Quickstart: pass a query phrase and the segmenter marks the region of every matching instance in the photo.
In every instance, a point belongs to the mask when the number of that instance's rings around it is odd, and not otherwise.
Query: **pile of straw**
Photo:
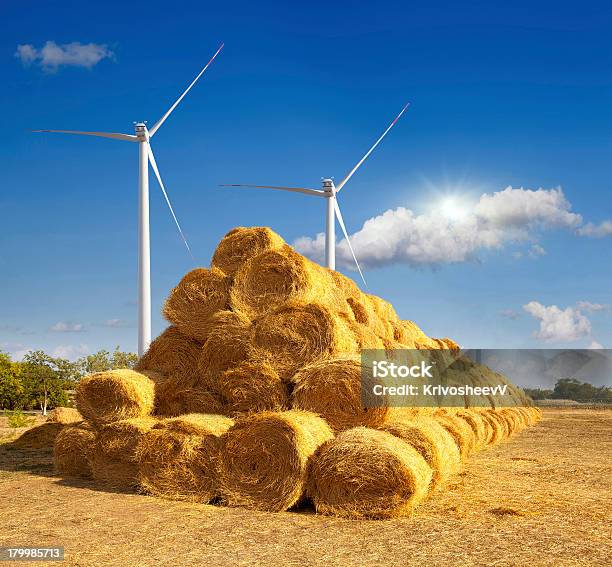
[[[468,379],[474,386],[508,383],[502,376],[463,357],[455,341],[428,337],[413,321],[400,319],[390,302],[362,292],[352,280],[333,270],[322,267],[297,253],[279,236],[266,227],[238,228],[227,233],[214,252],[211,268],[198,268],[185,275],[168,296],[162,311],[170,326],[155,339],[133,370],[117,370],[88,375],[77,385],[76,404],[79,411],[59,408],[49,422],[24,434],[21,444],[55,444],[54,455],[57,474],[93,477],[95,484],[119,490],[141,491],[159,497],[203,503],[214,502],[268,511],[285,511],[310,499],[318,512],[356,518],[387,518],[409,513],[430,493],[442,489],[472,453],[503,441],[542,417],[522,391],[509,383],[506,397],[464,397],[460,407],[410,408],[368,407],[371,388],[360,358],[362,349],[385,349],[388,356],[401,349],[430,349],[430,353],[412,352],[416,363],[430,355],[453,383]]]
[[[68,407],[56,407],[49,415],[46,421],[59,423],[64,425],[77,423],[83,421],[83,416],[76,409]]]

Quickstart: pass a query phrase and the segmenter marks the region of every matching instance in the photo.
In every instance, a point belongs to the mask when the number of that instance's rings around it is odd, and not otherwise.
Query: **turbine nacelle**
[[[134,125],[135,134],[139,142],[148,142],[150,137],[148,130],[146,126],[146,122],[139,122]]]

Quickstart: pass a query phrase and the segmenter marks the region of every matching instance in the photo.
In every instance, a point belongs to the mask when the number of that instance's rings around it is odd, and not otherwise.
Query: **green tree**
[[[111,353],[106,350],[101,350],[94,354],[89,355],[78,360],[77,364],[81,373],[86,375],[91,373],[123,368],[133,368],[138,360],[138,355],[121,351],[117,345],[115,350]]]
[[[21,367],[20,363],[13,362],[8,354],[0,352],[0,408],[5,408],[12,409],[21,408],[24,402],[24,389],[21,378]]]
[[[22,364],[22,379],[25,392],[26,407],[31,408],[39,406],[42,411],[43,415],[47,415],[47,411],[50,406],[68,405],[68,398],[65,390],[70,388],[72,382],[78,373],[73,364],[63,359],[55,359],[40,350],[28,352],[24,357]]]

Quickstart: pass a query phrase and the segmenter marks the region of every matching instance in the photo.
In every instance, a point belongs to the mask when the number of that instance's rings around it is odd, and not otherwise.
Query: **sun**
[[[454,196],[447,196],[441,200],[437,208],[442,215],[450,220],[457,221],[465,219],[469,213],[468,208],[461,200]]]

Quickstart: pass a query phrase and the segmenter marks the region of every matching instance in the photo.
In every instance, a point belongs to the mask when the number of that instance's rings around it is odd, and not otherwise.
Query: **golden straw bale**
[[[83,416],[76,409],[68,407],[56,407],[49,415],[46,421],[59,423],[64,425],[76,423],[83,421]]]
[[[427,495],[433,471],[420,454],[405,441],[387,432],[358,427],[344,432],[320,447],[311,460],[309,468],[308,494],[312,499],[318,513],[353,518],[365,518],[380,519],[397,517],[411,512]]]
[[[274,411],[289,409],[289,395],[287,386],[281,379],[278,374],[270,364],[263,362],[246,361],[237,366],[226,371],[221,376],[219,382],[219,393],[222,399],[226,411],[231,415],[237,415],[248,412],[269,410]]]
[[[382,350],[385,348],[385,344],[381,338],[365,324],[362,324],[356,321],[346,321],[353,334],[359,350],[371,349],[376,350]]]
[[[135,367],[136,371],[153,371],[162,375],[163,380],[171,380],[185,388],[191,387],[198,379],[198,362],[202,344],[198,341],[189,337],[183,333],[175,326],[170,326],[152,342],[147,351],[140,359]]]
[[[226,432],[233,423],[232,419],[217,415],[191,414],[161,421],[143,435],[138,444],[136,451],[139,472],[138,479],[140,487],[144,492],[157,496],[173,499],[207,503],[217,495],[216,465],[219,447],[219,436]]]
[[[248,260],[237,272],[230,293],[230,303],[233,309],[243,312],[253,319],[283,306],[290,301],[308,302],[315,301],[332,306],[339,306],[339,293],[329,272],[287,246],[280,250],[269,250]]]
[[[291,410],[284,412],[266,412],[256,413],[240,419],[221,437],[218,472],[219,488],[222,500],[228,505],[271,511],[284,511],[298,503],[303,495],[307,478],[307,462],[319,446],[333,437],[332,431],[323,419],[313,413]]]
[[[498,410],[486,408],[482,410],[483,415],[487,416],[497,424],[498,430],[498,437],[497,442],[501,442],[509,437],[510,433],[509,425],[506,419],[498,413]]]
[[[163,314],[168,321],[177,327],[186,335],[203,342],[207,339],[210,331],[209,319],[215,312],[227,308],[229,299],[230,279],[219,269],[196,268],[185,275],[179,283],[170,293],[164,305]]]
[[[434,418],[418,417],[411,421],[394,419],[388,420],[379,428],[403,440],[416,449],[431,468],[433,472],[431,483],[431,490],[443,487],[450,476],[458,471],[460,467],[460,454],[458,448],[450,434]]]
[[[79,411],[86,419],[96,425],[132,418],[144,417],[153,411],[154,403],[154,382],[147,375],[128,369],[121,369],[95,373],[80,380],[76,388],[76,404]]]
[[[247,260],[268,250],[280,250],[287,244],[280,236],[267,227],[236,227],[226,234],[219,243],[213,255],[211,265],[219,269],[229,276],[233,276],[236,272]]]
[[[476,437],[470,425],[464,420],[453,414],[452,410],[439,410],[433,416],[451,435],[454,439],[459,449],[462,459],[465,459],[475,451],[476,445]]]
[[[476,408],[475,411],[477,411],[483,420],[487,422],[490,430],[490,432],[488,440],[488,444],[496,444],[504,439],[504,430],[502,425],[499,420],[489,414],[486,410],[486,408]]]
[[[485,447],[488,443],[492,433],[489,424],[476,412],[470,409],[458,409],[455,413],[456,416],[466,421],[474,433],[475,441],[475,449],[479,450]]]
[[[514,412],[513,408],[505,407],[498,410],[500,415],[508,422],[510,434],[514,434],[520,431],[523,427],[522,422],[522,418]]]
[[[11,443],[12,446],[21,449],[45,449],[52,448],[56,437],[65,425],[55,422],[46,422],[27,430]]]
[[[201,413],[220,414],[224,413],[223,409],[223,405],[217,393],[209,391],[199,387],[182,389],[181,385],[172,380],[168,380],[156,385],[155,415],[171,417],[189,413]]]
[[[105,425],[97,432],[96,439],[91,461],[93,477],[98,485],[121,490],[129,490],[137,488],[138,482],[138,462],[136,456],[136,451],[141,438],[158,422],[153,418],[147,417],[122,420]]]
[[[360,425],[375,427],[382,425],[389,411],[388,407],[379,407],[363,408],[361,397],[361,381],[362,365],[359,357],[342,358],[322,360],[302,368],[294,377],[295,386],[292,395],[292,404],[294,408],[311,411],[320,415],[326,420],[335,432],[342,431]]]
[[[211,318],[212,324],[212,329],[208,339],[200,351],[198,363],[198,381],[197,385],[209,391],[216,392],[219,378],[222,372],[243,362],[247,357],[250,338],[251,321],[242,313],[223,310],[217,313]]]
[[[252,337],[251,358],[255,360],[267,360],[284,380],[289,380],[299,368],[325,357],[358,353],[358,348],[354,336],[344,318],[335,315],[330,309],[319,303],[303,303],[292,302],[262,317],[253,322]]]
[[[56,473],[62,475],[88,478],[92,476],[91,465],[91,460],[94,448],[95,438],[95,432],[92,427],[85,424],[73,424],[65,427],[60,431],[55,439],[54,448],[54,466]]]

